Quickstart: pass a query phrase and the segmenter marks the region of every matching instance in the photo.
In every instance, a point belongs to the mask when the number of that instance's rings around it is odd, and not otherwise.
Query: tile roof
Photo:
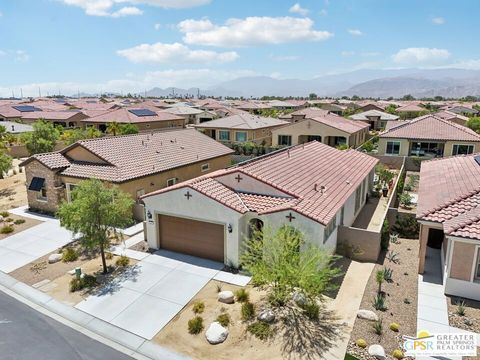
[[[274,118],[262,117],[246,113],[241,114],[237,114],[203,123],[196,126],[198,128],[221,128],[230,129],[251,130],[283,125],[289,122]]]
[[[34,159],[37,160],[48,168],[54,170],[69,167],[70,163],[63,155],[57,152],[51,152],[53,153],[48,153],[36,154],[32,156],[19,165],[23,166],[27,163]]]
[[[128,123],[132,124],[164,121],[183,120],[185,119],[180,116],[165,112],[162,112],[157,109],[146,108],[156,113],[156,116],[137,116],[128,110],[144,109],[141,105],[138,107],[124,108],[118,109],[105,113],[83,120],[85,122],[89,123],[93,122],[98,123],[107,123],[111,122],[124,123]]]
[[[361,122],[357,122],[347,119],[335,114],[325,114],[327,115],[311,118],[315,121],[329,126],[345,132],[351,134],[358,132],[362,129],[369,128],[369,124]]]
[[[377,110],[369,110],[367,111],[351,115],[350,117],[352,120],[356,120],[369,121],[369,117],[379,117],[381,121],[382,120],[392,121],[400,119],[399,118],[399,116],[391,114]]]
[[[464,122],[468,121],[469,118],[463,115],[459,114],[446,110],[438,112],[437,111],[434,115],[441,118],[446,120],[459,119],[466,121]]]
[[[397,113],[398,112],[418,112],[425,111],[426,109],[417,105],[413,104],[406,104],[408,105],[401,106],[395,109]]]
[[[81,113],[77,111],[35,111],[31,112],[26,112],[22,114],[21,118],[24,119],[35,120],[39,119],[52,120],[68,120],[72,118]],[[83,118],[87,115],[82,114]]]
[[[447,120],[442,119],[433,115],[425,115],[404,123],[403,125],[397,126],[380,134],[380,138],[392,138],[415,139],[423,140],[456,141],[472,141],[476,142],[480,141],[480,135],[468,128]]]
[[[370,156],[355,150],[341,151],[324,144],[314,141],[309,143],[284,149],[236,166],[222,170],[145,195],[144,198],[185,187],[200,189],[202,193],[231,208],[242,213],[249,211],[255,211],[260,214],[264,214],[286,210],[292,210],[323,224],[328,224],[356,189],[374,168],[378,160]],[[223,177],[238,172],[266,184],[291,196],[283,198],[269,194],[247,193],[220,185]],[[235,193],[241,201],[242,205],[233,197]]]

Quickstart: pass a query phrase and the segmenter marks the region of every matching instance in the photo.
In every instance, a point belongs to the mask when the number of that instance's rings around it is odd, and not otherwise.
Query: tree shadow
[[[1,189],[0,192],[0,197],[8,197],[13,196],[17,193],[12,189],[5,188],[7,189]]]
[[[298,358],[299,355],[302,359],[315,359],[322,358],[329,350],[333,345],[346,336],[343,332],[346,328],[346,324],[340,323],[340,319],[334,311],[326,309],[325,305],[320,304],[320,318],[317,320],[310,320],[304,315],[302,310],[294,306],[285,307],[285,312],[282,316],[283,325],[281,329],[281,333],[283,338],[282,353],[285,358]]]
[[[136,264],[131,266],[121,267],[118,268],[113,271],[106,274],[100,273],[96,274],[97,280],[100,284],[99,286],[92,289],[88,292],[89,295],[102,296],[113,294],[117,292],[123,287],[122,284],[126,281],[130,280],[135,282],[137,278],[141,272],[141,268]]]

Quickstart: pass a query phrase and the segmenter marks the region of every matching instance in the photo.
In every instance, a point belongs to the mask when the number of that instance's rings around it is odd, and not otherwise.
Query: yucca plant
[[[374,331],[377,335],[382,335],[383,331],[383,322],[381,318],[373,323],[373,327]]]
[[[457,301],[456,305],[457,305],[456,313],[460,316],[465,316],[466,312],[465,302],[463,301]]]
[[[382,284],[385,278],[385,275],[384,270],[378,270],[376,273],[376,281],[378,285],[378,293],[379,295],[382,291]]]
[[[392,280],[393,270],[390,268],[385,268],[383,269],[384,275],[384,280],[388,282],[391,282]]]
[[[374,299],[373,303],[373,307],[377,310],[382,311],[386,311],[387,309],[385,302],[385,298],[383,295],[379,294],[377,294]]]

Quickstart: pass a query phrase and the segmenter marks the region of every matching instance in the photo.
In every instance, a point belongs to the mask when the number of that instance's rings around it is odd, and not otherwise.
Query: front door
[[[427,245],[429,247],[437,249],[441,249],[444,238],[444,234],[443,230],[430,228],[429,231]]]

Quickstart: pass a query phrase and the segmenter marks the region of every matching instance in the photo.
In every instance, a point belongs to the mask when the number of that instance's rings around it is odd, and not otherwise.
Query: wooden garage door
[[[159,220],[160,248],[218,261],[224,263],[224,226],[216,224],[177,217],[163,215],[159,215]]]

